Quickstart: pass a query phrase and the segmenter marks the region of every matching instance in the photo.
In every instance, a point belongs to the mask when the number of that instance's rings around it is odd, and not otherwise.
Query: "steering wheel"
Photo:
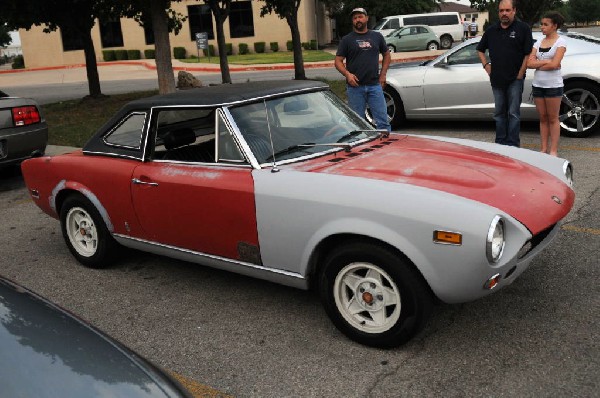
[[[330,135],[334,132],[338,130],[344,130],[344,127],[341,126],[336,124],[337,125],[332,126],[323,136],[324,137],[326,137]]]

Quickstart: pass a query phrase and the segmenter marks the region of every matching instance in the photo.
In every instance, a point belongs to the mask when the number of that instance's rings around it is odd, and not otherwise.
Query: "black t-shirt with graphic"
[[[379,84],[379,53],[383,54],[388,51],[385,40],[379,32],[369,30],[363,34],[354,32],[354,31],[343,37],[338,47],[336,55],[345,57],[347,70],[357,76],[360,85],[372,85]]]

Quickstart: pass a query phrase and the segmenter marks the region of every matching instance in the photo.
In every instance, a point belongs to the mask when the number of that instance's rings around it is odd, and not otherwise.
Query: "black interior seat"
[[[196,136],[194,130],[190,128],[184,128],[170,131],[163,137],[164,145],[167,151],[163,159],[166,160],[170,160],[194,162],[205,162],[214,163],[214,139],[198,145],[193,145],[196,140]]]

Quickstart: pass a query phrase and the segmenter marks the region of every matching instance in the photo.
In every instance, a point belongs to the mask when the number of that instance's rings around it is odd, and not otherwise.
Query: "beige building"
[[[238,52],[240,42],[247,44],[252,53],[256,42],[265,42],[267,52],[271,42],[277,42],[280,51],[286,51],[286,42],[292,39],[290,29],[285,19],[280,19],[275,13],[260,17],[260,10],[264,2],[253,0],[233,0],[230,14],[224,25],[226,43],[232,43],[234,55]],[[20,29],[21,45],[26,67],[31,68],[70,65],[81,65],[85,63],[84,53],[78,38],[66,37],[59,31],[44,34],[43,27],[33,26],[29,31]],[[143,59],[145,50],[155,48],[152,31],[142,28],[135,20],[123,18],[119,21],[98,21],[92,30],[92,34],[97,61],[103,61],[103,50],[140,50]],[[196,43],[196,32],[208,32],[208,43],[217,48],[216,35],[216,23],[207,5],[203,1],[193,0],[184,0],[172,3],[172,9],[187,18],[179,34],[170,36],[171,47],[185,47],[188,56],[197,55],[203,56],[202,51],[198,51]],[[303,0],[300,6],[298,18],[301,42],[309,42],[314,39],[320,44],[330,43],[332,38],[332,21],[328,16],[324,7],[318,0]]]

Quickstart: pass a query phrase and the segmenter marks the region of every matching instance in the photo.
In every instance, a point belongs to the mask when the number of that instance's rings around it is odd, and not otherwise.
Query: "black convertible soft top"
[[[129,114],[136,111],[147,112],[153,107],[176,106],[198,106],[217,107],[282,95],[299,91],[325,90],[330,87],[323,82],[307,80],[274,80],[272,81],[262,81],[232,84],[224,84],[179,91],[171,94],[159,95],[132,101],[123,106],[113,117],[104,124],[84,146],[83,150],[87,153],[117,153],[134,157],[141,157],[141,150],[121,149],[109,148],[101,138],[113,128]],[[127,152],[136,152],[131,154]]]
[[[157,106],[189,105],[212,106],[223,105],[260,98],[283,94],[292,91],[316,88],[327,88],[328,86],[324,83],[319,81],[303,80],[290,80],[288,81],[266,81],[230,84],[224,84],[204,87],[180,91],[171,94],[159,95],[133,101],[125,105],[124,109],[146,109]]]

